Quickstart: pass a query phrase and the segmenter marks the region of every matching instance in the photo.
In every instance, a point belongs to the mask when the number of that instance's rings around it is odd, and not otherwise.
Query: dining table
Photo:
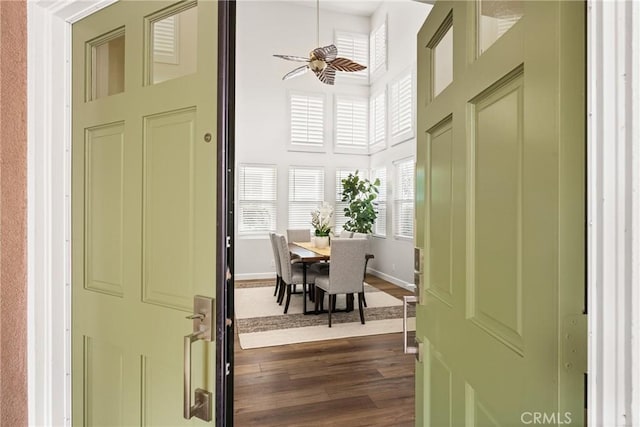
[[[307,282],[306,278],[308,265],[316,262],[329,261],[331,256],[331,247],[328,246],[320,248],[315,246],[313,242],[309,241],[305,242],[289,242],[288,247],[293,259],[298,259],[303,265],[303,315],[318,314],[322,311],[311,310],[307,310]],[[353,294],[351,299],[347,298],[347,306],[346,311],[353,311]],[[366,260],[374,258],[374,254],[366,254]]]

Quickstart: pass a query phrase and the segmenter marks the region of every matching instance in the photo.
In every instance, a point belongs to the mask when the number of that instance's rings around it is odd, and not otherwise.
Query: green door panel
[[[416,424],[422,426],[518,426],[537,417],[549,424],[585,425],[583,377],[586,367],[586,322],[584,314],[585,218],[585,4],[580,2],[475,2],[437,1],[418,35],[416,210],[416,246],[423,250],[424,264],[415,332],[424,350],[416,369]],[[452,82],[443,88],[433,80],[446,81],[447,67],[452,68]]]
[[[216,135],[217,69],[217,3],[212,1],[190,2],[120,1],[72,25],[73,52],[72,173],[72,411],[73,425],[124,426],[134,425],[169,426],[202,424],[200,419],[183,419],[183,337],[192,332],[192,321],[184,318],[192,313],[194,295],[215,296],[215,239],[216,161],[215,144],[205,141],[204,134]],[[209,342],[196,341],[192,347],[191,387],[215,391],[215,341]],[[154,23],[168,18],[174,23],[172,33],[177,51],[173,61],[161,60],[153,45]],[[180,71],[180,58],[197,63],[196,68]],[[196,41],[184,45],[189,31]],[[162,78],[151,76],[154,71],[162,70]]]

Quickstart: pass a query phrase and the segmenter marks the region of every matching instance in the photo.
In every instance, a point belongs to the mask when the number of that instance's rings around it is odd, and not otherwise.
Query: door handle
[[[191,399],[191,372],[192,346],[193,342],[200,340],[208,342],[212,342],[213,303],[213,299],[201,296],[194,296],[194,314],[186,317],[193,320],[193,331],[191,334],[184,336],[183,345],[184,356],[183,383],[183,415],[185,419],[190,419],[194,416],[205,421],[211,421],[212,417],[212,393],[206,390],[199,388],[195,390],[195,401],[193,405]]]
[[[414,354],[417,360],[421,362],[421,353],[420,351],[421,343],[419,343],[417,339],[415,340],[417,345],[415,346],[409,346],[408,341],[408,336],[407,313],[408,303],[418,303],[418,296],[403,296],[403,336],[404,354]]]

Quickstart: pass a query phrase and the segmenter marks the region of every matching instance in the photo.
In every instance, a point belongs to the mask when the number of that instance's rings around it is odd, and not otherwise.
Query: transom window
[[[325,99],[322,94],[301,94],[291,93],[289,97],[290,127],[290,149],[300,149],[308,151],[319,151],[323,149],[324,145],[324,109]]]

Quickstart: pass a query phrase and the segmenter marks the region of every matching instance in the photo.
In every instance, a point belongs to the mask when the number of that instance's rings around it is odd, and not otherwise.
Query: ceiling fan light
[[[325,69],[327,65],[325,61],[324,60],[316,59],[312,59],[309,64],[309,68],[314,72],[319,72]]]

